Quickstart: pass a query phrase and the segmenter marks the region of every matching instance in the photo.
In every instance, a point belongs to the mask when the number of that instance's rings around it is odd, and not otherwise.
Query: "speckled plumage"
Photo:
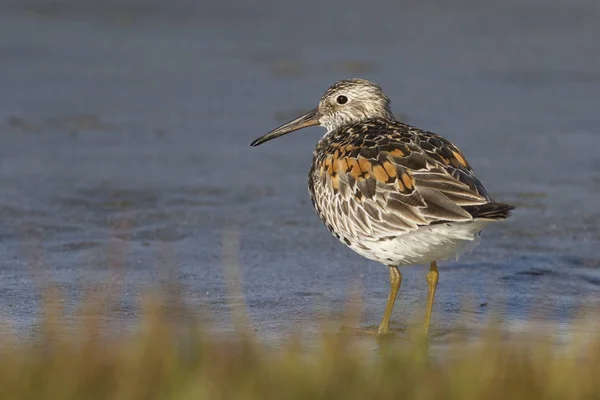
[[[309,175],[309,190],[314,207],[324,223],[334,235],[363,256],[388,264],[408,265],[433,261],[427,255],[406,257],[401,254],[372,254],[384,241],[392,241],[416,231],[420,228],[437,224],[450,223],[460,228],[477,219],[489,220],[506,218],[510,206],[493,202],[458,148],[441,136],[396,121],[374,118],[341,127],[327,134],[318,142],[313,155],[313,163]],[[471,237],[457,236],[456,251],[450,249],[447,257],[455,255],[466,245],[463,241],[476,239],[477,228]],[[472,224],[478,227],[484,224]]]
[[[490,222],[507,218],[513,206],[492,200],[462,153],[454,144],[439,135],[396,121],[390,109],[390,100],[378,85],[362,79],[350,79],[337,82],[328,89],[322,97],[317,108],[255,140],[253,146],[307,126],[321,125],[328,131],[317,144],[313,154],[313,162],[307,180],[312,203],[321,220],[336,237],[359,254],[390,266],[391,292],[378,333],[387,333],[390,314],[402,279],[398,266],[432,263],[427,278],[429,293],[425,330],[428,328],[438,275],[436,260],[456,256],[479,237],[480,230]]]

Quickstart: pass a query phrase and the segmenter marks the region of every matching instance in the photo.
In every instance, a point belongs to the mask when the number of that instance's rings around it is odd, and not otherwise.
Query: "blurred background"
[[[600,304],[600,112],[600,2],[593,0],[417,1],[353,0],[334,2],[136,0],[2,0],[0,8],[0,311],[23,335],[35,329],[40,303],[39,281],[54,282],[62,289],[61,301],[67,311],[76,310],[87,285],[119,280],[119,300],[109,312],[113,321],[133,321],[139,313],[139,293],[167,279],[181,283],[188,306],[209,312],[219,329],[231,329],[224,258],[239,263],[245,300],[254,326],[269,339],[302,325],[310,333],[314,314],[338,315],[352,287],[363,288],[363,327],[378,324],[388,292],[387,268],[359,257],[329,234],[311,208],[305,184],[314,146],[324,130],[311,128],[254,149],[248,143],[304,110],[313,108],[327,87],[341,78],[360,77],[378,82],[392,99],[392,107],[398,119],[445,136],[459,146],[494,197],[518,206],[512,218],[485,231],[481,245],[454,263],[442,263],[432,326],[434,338],[442,342],[454,320],[463,319],[475,329],[486,315],[499,312],[510,329],[518,329],[535,312],[544,321],[568,322],[575,310]],[[393,315],[393,329],[401,329],[405,321],[423,316],[426,298],[425,267],[405,268],[403,286]],[[120,268],[111,268],[114,248],[120,249]]]

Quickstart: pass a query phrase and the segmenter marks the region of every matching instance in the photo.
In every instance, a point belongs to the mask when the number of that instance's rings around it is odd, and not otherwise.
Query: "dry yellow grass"
[[[576,399],[600,398],[600,335],[594,340],[561,345],[502,340],[493,327],[480,344],[451,344],[441,357],[428,356],[426,342],[420,337],[381,341],[378,352],[358,345],[357,336],[324,329],[320,338],[306,347],[297,337],[290,337],[286,344],[277,347],[259,342],[252,334],[241,332],[227,336],[210,334],[197,319],[190,317],[185,324],[174,322],[159,295],[147,302],[138,328],[117,334],[93,300],[74,326],[72,319],[66,320],[49,295],[41,329],[31,340],[16,340],[6,333],[1,339],[0,358],[0,399],[283,399],[364,399],[368,398],[387,399],[529,399],[533,398]]]
[[[319,337],[306,342],[297,336],[291,336],[282,344],[266,344],[255,336],[240,301],[231,304],[235,327],[233,335],[216,334],[193,313],[173,308],[183,304],[175,287],[159,290],[145,297],[140,319],[133,329],[117,331],[108,311],[118,288],[103,284],[104,290],[92,290],[77,316],[67,315],[61,308],[55,288],[47,290],[39,329],[31,338],[17,339],[4,326],[0,333],[0,399],[120,399],[124,400],[169,399],[372,399],[600,399],[600,334],[560,345],[540,340],[509,340],[492,325],[480,341],[448,344],[441,354],[430,355],[427,340],[418,334],[384,340],[350,334],[341,334],[338,327],[330,329],[324,326]],[[224,231],[223,259],[231,297],[240,299],[241,284],[237,267],[237,237],[235,229]],[[47,280],[42,264],[40,247],[34,244],[30,249],[32,269],[41,287]],[[124,249],[117,246],[110,251],[112,267],[118,278],[124,267]],[[357,310],[350,307],[347,315],[350,326]],[[167,261],[171,257],[166,247],[160,251]],[[375,345],[364,346],[366,340]]]

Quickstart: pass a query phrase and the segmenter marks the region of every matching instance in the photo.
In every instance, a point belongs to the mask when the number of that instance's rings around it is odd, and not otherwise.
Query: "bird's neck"
[[[395,121],[395,118],[390,111],[389,115],[383,116],[372,116],[367,118],[363,118],[359,120],[353,120],[343,123],[326,127],[326,132],[324,136],[344,134],[348,130],[360,125],[368,123],[372,121],[381,120]]]

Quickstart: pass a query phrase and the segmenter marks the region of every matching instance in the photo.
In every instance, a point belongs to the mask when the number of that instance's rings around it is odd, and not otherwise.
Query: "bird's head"
[[[390,100],[379,86],[367,80],[361,79],[348,79],[336,82],[327,90],[321,98],[318,107],[284,124],[252,142],[251,146],[256,146],[286,134],[306,127],[319,125],[324,127],[330,132],[344,126],[350,125],[368,119],[375,118],[394,119],[390,106]]]

